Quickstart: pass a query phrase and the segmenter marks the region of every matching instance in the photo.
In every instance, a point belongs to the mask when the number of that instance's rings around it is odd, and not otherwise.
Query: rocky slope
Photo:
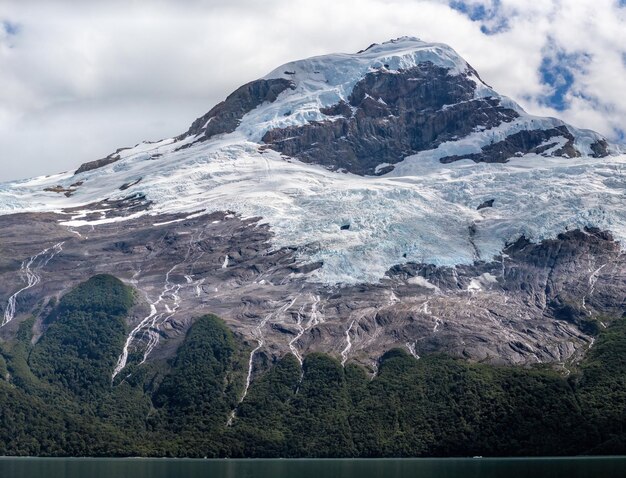
[[[256,457],[347,457],[520,456],[623,455],[626,448],[626,422],[623,405],[626,399],[626,319],[619,319],[598,333],[597,342],[568,377],[548,367],[507,367],[473,363],[436,353],[417,359],[401,348],[390,349],[379,359],[379,372],[374,376],[353,362],[342,365],[337,358],[321,353],[309,353],[300,364],[298,357],[288,352],[251,383],[247,374],[250,349],[224,322],[214,315],[197,316],[175,354],[164,361],[154,357],[147,363],[132,362],[124,371],[124,379],[111,383],[111,375],[126,337],[125,320],[137,305],[135,289],[109,275],[97,274],[69,291],[45,313],[46,332],[33,340],[33,317],[21,323],[16,339],[0,345],[0,455],[57,456]]]
[[[311,352],[328,352],[344,364],[355,360],[375,371],[380,357],[390,348],[403,347],[416,358],[439,351],[476,361],[528,365],[547,362],[566,371],[592,346],[597,330],[625,312],[626,260],[621,245],[626,238],[624,157],[599,134],[571,127],[556,119],[533,117],[486,85],[474,70],[449,47],[403,37],[353,54],[330,55],[290,63],[239,89],[192,124],[187,133],[155,143],[141,143],[59,175],[0,185],[0,293],[2,312],[1,340],[12,341],[22,321],[34,314],[34,342],[51,325],[44,321],[51,300],[96,273],[111,273],[140,291],[140,304],[133,309],[112,378],[118,381],[128,366],[172,356],[195,318],[206,313],[218,314],[249,347],[248,383],[266,363],[290,352],[301,362]]]

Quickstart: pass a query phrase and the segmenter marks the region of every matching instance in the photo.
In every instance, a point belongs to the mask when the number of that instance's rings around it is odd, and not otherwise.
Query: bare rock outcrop
[[[177,139],[201,135],[200,140],[210,139],[214,135],[233,132],[237,127],[242,117],[264,102],[274,102],[280,93],[295,86],[290,80],[278,78],[276,79],[262,79],[253,81],[242,86],[236,90],[223,101],[214,107],[207,113],[194,121],[188,131]]]
[[[417,356],[441,352],[475,361],[527,365],[546,363],[564,367],[583,356],[592,343],[595,331],[626,310],[626,257],[609,233],[593,229],[569,231],[554,239],[535,244],[523,238],[505,248],[499,258],[451,267],[411,263],[397,265],[378,283],[347,286],[327,286],[307,279],[321,264],[300,261],[297,248],[273,248],[270,229],[253,218],[242,220],[232,213],[224,212],[188,217],[184,215],[145,216],[107,224],[69,228],[58,224],[64,217],[54,213],[1,216],[0,293],[2,315],[7,313],[10,298],[15,296],[11,320],[0,328],[0,339],[11,339],[20,323],[31,315],[36,315],[35,331],[40,335],[48,324],[42,323],[47,303],[96,273],[111,273],[137,288],[139,304],[130,320],[129,330],[139,326],[143,332],[129,342],[135,357],[147,352],[148,360],[172,356],[194,319],[209,312],[222,316],[234,331],[255,347],[261,345],[260,356],[279,358],[289,351],[300,358],[311,352],[322,351],[375,368],[378,357],[391,348],[402,346]],[[113,215],[138,206],[131,200],[110,208]],[[23,290],[26,277],[36,278],[32,287]]]
[[[349,98],[349,103],[342,102],[321,111],[330,116],[327,121],[309,123],[305,125],[271,130],[264,135],[263,141],[271,148],[309,163],[321,164],[335,170],[341,169],[361,175],[381,174],[380,163],[387,163],[392,165],[417,152],[435,148],[441,143],[468,135],[478,126],[490,128],[519,117],[514,110],[502,106],[497,98],[474,98],[476,83],[467,75],[450,75],[448,69],[424,62],[416,67],[394,73],[383,68],[368,74],[356,84]]]

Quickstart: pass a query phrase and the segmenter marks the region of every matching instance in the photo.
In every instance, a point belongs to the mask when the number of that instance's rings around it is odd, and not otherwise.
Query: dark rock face
[[[574,146],[575,137],[571,133],[566,126],[560,126],[555,128],[544,130],[540,129],[532,130],[525,130],[508,136],[505,140],[483,147],[481,153],[469,154],[461,156],[451,156],[445,157],[440,160],[443,163],[450,163],[462,159],[470,159],[476,162],[505,163],[510,158],[518,154],[523,154],[530,153],[541,154],[558,145],[558,139],[563,138],[567,140],[563,146],[551,154],[552,156],[573,157],[581,157],[580,153]],[[554,142],[550,142],[553,138]]]
[[[490,128],[519,117],[515,111],[499,106],[499,100],[492,98],[474,99],[475,83],[466,75],[451,76],[447,69],[428,63],[423,63],[416,67],[398,72],[391,72],[385,69],[367,74],[354,88],[349,98],[349,104],[342,102],[320,111],[326,115],[338,117],[321,122],[313,122],[306,125],[268,131],[262,139],[272,149],[306,162],[320,164],[335,170],[343,169],[356,174],[383,174],[393,168],[376,168],[382,163],[396,164],[407,156],[421,151],[435,148],[441,143],[468,135],[478,126]]]
[[[121,199],[113,200],[107,199],[92,203],[87,204],[83,206],[65,209],[64,212],[76,214],[79,213],[84,214],[83,218],[88,221],[92,221],[106,219],[121,218],[129,214],[137,213],[141,211],[146,211],[151,207],[152,202],[146,198],[144,194],[140,193],[136,193]]]
[[[542,309],[551,308],[555,313],[555,304],[567,304],[576,316],[589,318],[600,315],[611,316],[617,315],[626,306],[626,299],[623,288],[625,284],[622,276],[625,260],[618,243],[614,241],[610,233],[594,228],[587,228],[583,230],[576,230],[561,234],[556,239],[544,241],[540,244],[532,244],[522,238],[503,251],[512,259],[520,263],[520,267],[511,270],[507,276],[506,286],[509,291],[528,294]]]
[[[593,152],[593,157],[605,157],[609,155],[609,146],[608,142],[604,139],[603,139],[596,142],[591,145],[591,149]]]
[[[128,189],[133,186],[141,182],[142,178],[141,177],[137,179],[123,184],[123,185],[119,187],[119,190],[123,191]]]
[[[188,131],[178,138],[181,139],[190,136],[202,135],[202,139],[208,139],[214,135],[233,132],[237,127],[242,117],[264,102],[274,102],[280,93],[294,86],[292,81],[284,79],[260,79],[249,83],[242,86],[229,95],[226,100],[218,104],[207,113],[194,121]]]
[[[489,199],[491,200],[487,200],[480,204],[477,208],[477,210],[485,209],[486,208],[492,208],[495,201],[494,199]]]
[[[120,154],[113,153],[105,158],[100,159],[89,162],[84,163],[76,170],[74,174],[78,174],[100,168],[116,162],[120,160]]]
[[[230,212],[215,213],[187,219],[184,215],[146,216],[103,225],[68,228],[58,224],[74,211],[63,214],[19,214],[0,217],[0,299],[0,316],[9,307],[8,298],[24,287],[24,268],[31,257],[41,254],[30,266],[39,281],[16,297],[14,318],[0,329],[0,340],[13,338],[20,323],[33,314],[38,317],[34,330],[37,336],[47,325],[42,322],[49,301],[96,273],[111,273],[137,288],[140,302],[130,320],[129,331],[150,315],[150,304],[158,309],[158,321],[135,339],[130,350],[143,353],[150,337],[158,333],[158,344],[148,359],[171,357],[196,317],[211,312],[223,317],[235,333],[254,344],[263,339],[263,354],[273,359],[292,351],[299,359],[312,352],[326,352],[370,366],[386,351],[399,345],[418,355],[442,352],[466,359],[501,364],[563,363],[580,359],[592,342],[592,333],[605,322],[622,315],[626,307],[626,257],[610,234],[597,230],[571,231],[537,244],[521,239],[505,248],[500,258],[452,267],[410,263],[394,266],[379,283],[344,286],[318,284],[308,276],[324,265],[301,260],[298,248],[273,248],[270,228],[254,219],[240,220]],[[96,210],[108,209],[107,218],[130,212],[149,205],[139,195],[120,202],[91,205]]]
[[[277,270],[280,279],[294,273],[306,274],[320,267],[321,263],[300,263],[292,249],[273,249],[270,243],[271,234],[267,225],[259,225],[255,219],[242,221],[227,213],[214,213],[187,220],[184,215],[144,216],[138,219],[101,225],[93,229],[89,226],[70,228],[59,226],[58,222],[68,217],[52,214],[19,214],[0,217],[2,225],[0,264],[0,273],[4,278],[0,290],[0,318],[7,307],[6,299],[25,285],[20,271],[24,258],[31,257],[55,244],[59,245],[55,251],[32,263],[32,273],[42,281],[36,286],[19,294],[16,301],[16,318],[0,329],[0,341],[14,334],[20,321],[34,309],[40,310],[51,297],[57,297],[84,279],[102,271],[109,271],[139,289],[137,314],[131,318],[133,327],[149,314],[149,307],[166,289],[175,287],[177,291],[156,304],[159,314],[164,310],[177,311],[165,322],[155,325],[154,330],[161,336],[162,346],[155,350],[155,356],[171,353],[182,339],[193,319],[204,311],[215,311],[226,317],[226,309],[237,310],[243,303],[256,295],[257,311],[273,306],[264,295],[254,291],[263,287],[254,283],[262,274],[269,282]],[[130,202],[103,205],[132,213],[135,204]],[[243,327],[253,326],[257,316],[250,316],[232,327],[241,331]],[[141,350],[147,335],[132,346]],[[45,325],[39,321],[35,327],[39,329]],[[211,304],[202,302],[209,298]]]
[[[194,121],[187,132],[177,137],[177,141],[193,136],[202,135],[197,141],[209,139],[214,135],[233,132],[237,127],[242,117],[264,102],[274,102],[280,93],[294,86],[292,81],[281,79],[260,79],[249,83],[242,86],[229,95],[226,100],[213,107],[209,112]],[[82,164],[74,173],[77,174],[97,169],[121,160],[119,152],[127,148],[120,148],[114,153],[104,158]],[[188,147],[192,144],[185,144],[182,148]],[[158,156],[154,156],[150,159],[154,159]]]
[[[559,318],[549,310],[551,304],[570,304],[571,314],[588,316],[601,315],[618,317],[626,304],[625,288],[626,258],[621,252],[620,246],[608,232],[592,228],[561,233],[557,238],[534,243],[522,237],[505,248],[501,256],[490,262],[478,261],[471,265],[458,265],[453,268],[423,264],[409,263],[395,266],[388,271],[387,276],[394,281],[411,282],[412,278],[421,277],[442,291],[467,290],[472,279],[489,273],[497,279],[493,284],[508,294],[520,297],[527,296],[524,302],[534,304],[547,314]]]
[[[459,357],[497,362],[504,356],[507,363],[562,362],[567,356],[576,361],[592,343],[591,337],[597,328],[606,326],[605,320],[620,317],[626,305],[626,259],[609,233],[594,229],[568,231],[555,239],[536,244],[522,238],[504,250],[502,256],[491,262],[477,262],[471,265],[460,265],[453,268],[411,263],[395,266],[388,273],[389,279],[396,284],[394,291],[402,304],[388,309],[387,318],[391,329],[394,323],[406,323],[410,316],[416,321],[425,319],[433,325],[433,331],[422,331],[423,337],[416,344],[416,350],[420,355],[445,348],[447,352]],[[417,287],[429,297],[416,314],[416,308],[407,306]],[[500,336],[502,343],[493,342],[494,336]],[[547,335],[560,338],[553,343]],[[405,330],[419,327],[415,324]]]
[[[84,163],[76,170],[74,174],[78,174],[100,168],[116,162],[121,159],[120,152],[130,149],[130,147],[121,147],[111,154],[104,158],[89,162]]]

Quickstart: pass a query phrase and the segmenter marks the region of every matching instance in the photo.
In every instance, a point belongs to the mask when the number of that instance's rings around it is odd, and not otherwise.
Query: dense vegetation
[[[36,455],[271,456],[361,456],[542,455],[626,453],[626,319],[615,320],[609,328],[601,331],[582,364],[567,377],[547,367],[528,369],[473,364],[437,354],[417,360],[402,350],[390,350],[381,359],[378,373],[373,379],[363,368],[349,363],[345,368],[335,359],[325,354],[309,354],[301,366],[294,356],[288,354],[254,380],[245,399],[239,406],[247,372],[249,347],[238,340],[219,318],[207,315],[197,319],[173,359],[140,366],[129,366],[124,378],[111,384],[111,374],[127,332],[125,320],[134,305],[133,291],[112,276],[99,275],[78,286],[50,308],[50,313],[42,323],[44,334],[33,344],[34,318],[23,322],[15,341],[2,344],[0,359],[0,454]],[[237,417],[227,425],[234,409]]]
[[[110,370],[114,367],[125,340],[125,318],[133,303],[133,291],[112,276],[99,275],[80,285],[63,297],[48,319],[49,327],[30,355],[29,362],[32,371],[41,379],[51,383],[58,383],[65,389],[78,396],[89,396],[94,399],[106,388],[110,386]]]

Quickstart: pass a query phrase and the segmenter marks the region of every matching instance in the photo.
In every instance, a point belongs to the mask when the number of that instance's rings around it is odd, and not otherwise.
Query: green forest
[[[198,316],[174,358],[130,366],[112,383],[110,378],[128,331],[126,319],[135,301],[135,292],[113,276],[97,275],[75,288],[56,303],[49,303],[42,336],[33,341],[34,318],[22,322],[15,341],[0,343],[0,455],[87,456],[266,457],[536,456],[541,455],[626,454],[626,318],[615,319],[606,329],[599,330],[594,346],[568,376],[547,366],[531,368],[501,367],[466,362],[441,355],[428,355],[418,360],[399,348],[382,355],[376,377],[355,363],[343,367],[336,358],[318,352],[306,356],[303,365],[290,353],[271,365],[253,381],[244,401],[238,405],[245,384],[250,348],[215,315]],[[237,415],[228,423],[234,409]]]

